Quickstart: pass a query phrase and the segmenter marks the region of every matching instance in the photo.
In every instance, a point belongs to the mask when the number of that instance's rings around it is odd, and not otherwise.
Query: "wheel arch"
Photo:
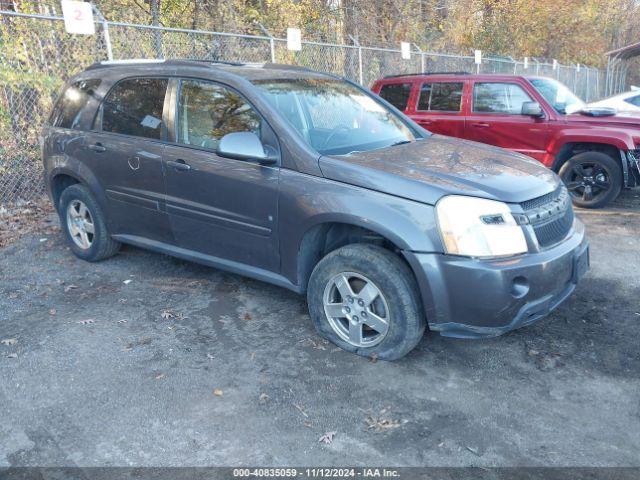
[[[620,150],[619,146],[612,143],[588,142],[580,141],[578,142],[568,142],[562,145],[555,157],[552,167],[552,170],[557,173],[565,162],[577,154],[592,151],[606,154],[619,163],[621,162]],[[625,167],[622,164],[621,168]]]
[[[331,252],[346,245],[358,243],[364,243],[378,245],[397,254],[406,263],[406,259],[400,252],[409,246],[400,238],[382,228],[362,222],[344,219],[340,221],[330,220],[317,223],[307,229],[299,242],[296,261],[296,269],[297,283],[301,292],[305,292],[313,269],[322,258]],[[412,267],[407,263],[414,274]]]
[[[89,190],[103,210],[106,208],[106,197],[97,179],[86,167],[82,171],[78,171],[67,168],[60,168],[53,170],[49,176],[48,186],[55,209],[57,210],[60,196],[66,188],[74,184],[80,184],[84,186]]]

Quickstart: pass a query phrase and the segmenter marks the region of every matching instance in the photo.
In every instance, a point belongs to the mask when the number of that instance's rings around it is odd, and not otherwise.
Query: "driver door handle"
[[[478,122],[476,123],[475,123],[470,124],[474,127],[482,128],[486,128],[490,127],[490,123]]]
[[[99,153],[105,152],[107,149],[100,143],[98,142],[94,144],[88,146],[89,149]]]
[[[173,168],[178,171],[187,171],[191,169],[191,166],[187,164],[184,160],[180,159],[178,159],[174,161],[167,161],[167,165]]]

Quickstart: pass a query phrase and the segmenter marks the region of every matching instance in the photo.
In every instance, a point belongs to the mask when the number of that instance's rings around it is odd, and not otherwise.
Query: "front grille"
[[[527,201],[520,203],[525,215],[532,226],[537,238],[538,242],[541,247],[547,247],[556,244],[565,238],[571,229],[574,219],[574,214],[568,192],[563,184],[559,188],[549,194]]]
[[[523,202],[520,204],[523,210],[526,212],[530,210],[536,209],[554,200],[559,196],[560,196],[564,185],[560,185],[556,190],[552,192],[536,198]]]

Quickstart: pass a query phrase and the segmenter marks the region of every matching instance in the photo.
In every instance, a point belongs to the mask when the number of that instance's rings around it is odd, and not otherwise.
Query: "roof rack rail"
[[[467,71],[434,71],[436,72],[431,72],[411,73],[401,74],[389,75],[384,77],[385,79],[390,78],[395,78],[411,76],[417,76],[440,75],[470,75],[471,73]]]
[[[212,59],[192,58],[172,58],[167,60],[167,62],[196,62],[213,64],[217,64],[233,66],[243,66],[247,63]]]
[[[104,67],[118,65],[154,64],[167,63],[165,64],[185,63],[189,62],[212,65],[221,64],[219,65],[240,66],[248,65],[246,63],[234,62],[221,60],[207,59],[180,58],[158,59],[138,58],[140,59],[133,58],[131,59],[127,59],[109,60],[97,62],[90,66],[88,70]]]
[[[149,59],[142,58],[138,59],[129,59],[109,60],[98,62],[102,65],[112,65],[124,64],[147,63],[160,63],[165,62],[165,59]]]

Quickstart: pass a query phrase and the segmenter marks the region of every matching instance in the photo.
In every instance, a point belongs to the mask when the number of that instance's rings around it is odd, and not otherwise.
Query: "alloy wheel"
[[[612,187],[612,183],[608,173],[599,163],[589,162],[577,163],[565,176],[564,181],[568,190],[573,197],[581,199],[586,202],[595,200],[605,195]]]
[[[380,343],[386,337],[390,323],[390,316],[387,301],[379,288],[369,279],[365,276],[354,272],[343,272],[334,276],[327,284],[324,292],[323,301],[325,314],[331,327],[343,340],[356,347],[371,347]]]
[[[95,226],[90,212],[85,204],[81,201],[76,199],[71,201],[67,206],[66,219],[69,233],[74,243],[79,247],[86,250],[92,246],[95,234]]]

